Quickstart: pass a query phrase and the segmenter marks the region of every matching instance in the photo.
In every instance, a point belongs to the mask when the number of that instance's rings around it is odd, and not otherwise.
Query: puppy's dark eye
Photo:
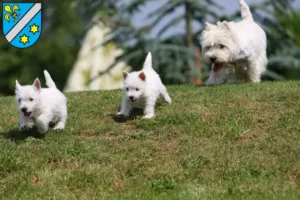
[[[28,100],[33,101],[33,99],[31,98]]]
[[[139,91],[139,88],[136,88],[136,91]]]
[[[127,91],[129,91],[129,88],[126,88]]]
[[[21,101],[21,99],[18,99],[19,104]]]
[[[212,46],[207,46],[206,48],[208,51],[211,47]]]
[[[222,49],[226,47],[223,45],[218,46],[221,48],[219,49]]]

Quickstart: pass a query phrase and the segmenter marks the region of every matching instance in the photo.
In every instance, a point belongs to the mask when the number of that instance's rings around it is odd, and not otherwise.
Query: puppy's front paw
[[[118,111],[117,116],[121,116],[128,117],[128,115],[124,113],[120,112],[119,113]]]
[[[46,133],[48,131],[48,127],[37,127],[38,132],[42,134]]]
[[[56,127],[52,129],[55,131],[62,131],[64,129],[60,127]]]
[[[154,118],[154,115],[150,114],[152,115],[146,115],[143,117],[141,118],[144,119],[150,119]]]
[[[55,131],[60,131],[64,129],[65,128],[65,124],[61,122],[57,123],[55,127],[52,129]]]
[[[20,125],[19,130],[21,131],[25,131],[31,129],[33,126],[30,124],[22,124],[24,125]]]

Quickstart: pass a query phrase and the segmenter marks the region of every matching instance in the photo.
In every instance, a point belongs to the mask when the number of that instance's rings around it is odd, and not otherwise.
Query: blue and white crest
[[[13,46],[19,48],[27,48],[31,46],[36,43],[39,38],[41,34],[42,28],[42,7],[41,3],[23,3],[15,2],[17,3],[7,2],[8,3],[3,2],[2,7],[3,33],[7,41]]]

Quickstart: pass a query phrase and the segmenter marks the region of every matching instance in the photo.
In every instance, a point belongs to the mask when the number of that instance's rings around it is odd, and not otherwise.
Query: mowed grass
[[[199,87],[188,85],[167,87],[173,100],[173,105],[165,104],[162,100],[158,101],[155,120],[142,120],[141,111],[135,111],[134,116],[127,119],[115,116],[121,102],[122,90],[74,93],[67,94],[69,119],[65,130],[60,132],[49,131],[46,135],[38,135],[35,130],[23,133],[18,132],[18,116],[13,97],[0,98],[0,148],[0,195],[2,199],[175,199],[300,199],[300,82],[272,82],[259,84],[233,84],[214,87]]]

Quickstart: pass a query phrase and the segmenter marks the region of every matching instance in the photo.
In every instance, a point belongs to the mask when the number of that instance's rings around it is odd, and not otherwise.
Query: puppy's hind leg
[[[45,114],[41,114],[43,115],[38,116],[35,121],[36,121],[36,123],[37,129],[39,133],[45,133],[47,132],[49,128],[49,124],[51,120],[51,118]]]
[[[160,97],[163,98],[164,101],[170,104],[172,103],[172,101],[167,91],[166,87],[162,84],[161,87],[160,93]]]
[[[66,127],[65,126],[67,119],[67,109],[65,106],[62,110],[60,118],[58,122],[53,129],[53,130],[58,131],[62,130]]]
[[[53,129],[53,130],[58,131],[62,130],[66,127],[65,126],[67,118],[66,117],[61,119],[60,120],[55,126]]]

